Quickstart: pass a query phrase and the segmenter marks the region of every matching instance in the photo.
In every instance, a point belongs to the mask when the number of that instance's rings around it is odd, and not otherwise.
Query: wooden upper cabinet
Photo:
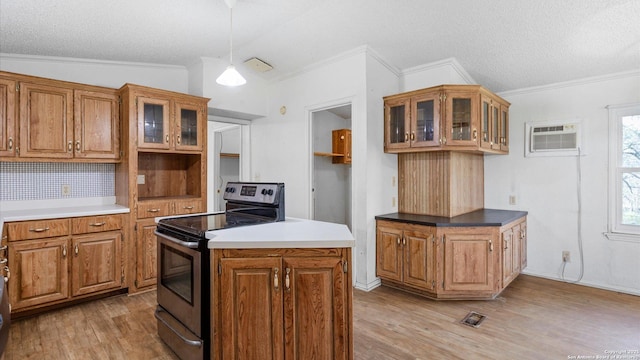
[[[394,153],[447,150],[476,151],[496,153],[508,153],[508,111],[509,103],[478,85],[443,85],[384,97],[385,107],[384,119],[385,133],[385,152]],[[484,103],[481,103],[481,97],[489,99],[487,115],[483,117]],[[496,147],[489,144],[495,139]],[[495,113],[491,104],[496,103]],[[484,146],[485,140],[489,146]]]
[[[68,159],[73,157],[73,89],[30,83],[20,83],[20,157],[38,157]]]
[[[119,99],[115,90],[112,92],[100,92],[80,90],[74,90],[74,97],[75,124],[74,133],[74,156],[80,158],[105,159],[118,160],[120,157],[120,130]]]
[[[205,118],[201,103],[192,102],[160,97],[141,97],[137,97],[138,149],[151,149],[185,151],[199,152],[203,151],[205,124]]]
[[[12,157],[16,155],[17,138],[16,113],[16,105],[17,101],[16,96],[16,81],[0,77],[0,157]]]

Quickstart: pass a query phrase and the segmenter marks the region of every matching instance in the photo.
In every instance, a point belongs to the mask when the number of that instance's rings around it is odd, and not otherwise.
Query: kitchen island
[[[345,225],[293,218],[280,222],[212,231],[206,234],[211,255],[211,325],[212,359],[247,358],[274,359],[353,359],[351,250],[355,242],[353,236]]]
[[[490,209],[481,209],[457,216],[448,217],[400,213],[394,213],[376,216],[376,273],[385,285],[434,299],[493,299],[517,277],[527,262],[526,212]]]

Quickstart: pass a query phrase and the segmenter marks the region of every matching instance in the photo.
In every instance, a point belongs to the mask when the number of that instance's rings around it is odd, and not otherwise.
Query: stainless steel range
[[[158,269],[157,296],[158,306],[155,313],[158,323],[158,332],[161,339],[182,359],[209,359],[211,343],[210,302],[210,257],[205,234],[209,231],[281,221],[285,219],[284,194],[284,183],[256,183],[230,182],[225,189],[224,198],[226,202],[226,212],[160,219],[155,233],[158,239]]]

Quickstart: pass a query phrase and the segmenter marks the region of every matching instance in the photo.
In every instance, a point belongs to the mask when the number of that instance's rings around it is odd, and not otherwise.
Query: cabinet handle
[[[0,260],[0,264],[6,264],[8,260],[9,259],[3,258],[5,259]]]
[[[285,287],[287,291],[290,291],[290,278],[289,276],[290,272],[290,268],[287,268],[286,270],[285,283]]]
[[[11,276],[10,274],[10,270],[8,266],[5,266],[4,269],[5,274],[4,279],[5,283],[9,281]]]
[[[491,239],[489,242],[490,247],[489,245],[489,251],[492,252],[493,250],[493,244]]]
[[[1,246],[0,249],[0,251],[4,251],[8,249],[8,246]],[[5,238],[2,239],[5,240]]]
[[[526,231],[522,230],[524,231],[521,231],[521,239],[524,239],[526,236]]]
[[[504,242],[504,250],[508,250],[508,242],[506,239]]]
[[[158,208],[154,208],[156,209],[148,209],[147,212],[156,213],[160,211],[160,209]]]
[[[406,238],[403,237],[402,242],[403,246],[407,245],[406,244]]]
[[[195,207],[193,206],[184,206],[183,209],[187,210],[191,210]]]
[[[78,141],[80,140],[76,141],[76,150],[79,151],[80,151],[81,147],[80,145],[80,141]]]
[[[397,245],[400,245],[401,239],[400,241],[400,237],[397,237]]]
[[[13,149],[13,140],[11,136],[8,141],[8,149],[11,150]]]
[[[165,138],[167,144],[168,142],[169,144],[169,135],[167,134]]]
[[[46,228],[39,228],[33,229],[29,229],[30,232],[34,232],[39,233],[47,231],[51,228],[48,227],[44,227]]]
[[[106,223],[107,222],[102,222],[100,223],[93,223],[89,224],[89,226],[96,227],[100,227],[105,225]]]
[[[177,144],[181,144],[181,137],[179,134],[176,138],[177,142]]]
[[[63,258],[66,258],[67,254],[67,245],[64,245],[63,248],[63,253],[62,251]]]
[[[274,288],[275,290],[279,290],[279,281],[278,274],[279,270],[278,268],[274,268]]]
[[[79,249],[78,244],[75,244],[74,251],[76,256],[78,255],[79,251]]]
[[[415,139],[415,134],[413,131],[410,136],[411,141],[414,141]]]
[[[68,144],[68,152],[71,152],[73,150],[73,146],[72,141],[69,141]]]
[[[409,141],[408,140],[408,137],[409,135],[407,131],[405,134],[405,142]]]
[[[475,128],[473,131],[473,139],[474,141],[477,140],[477,131]]]

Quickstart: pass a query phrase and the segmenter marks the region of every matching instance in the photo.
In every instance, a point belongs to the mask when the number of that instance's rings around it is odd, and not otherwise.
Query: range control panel
[[[237,201],[259,203],[263,204],[278,205],[284,194],[284,183],[260,183],[252,182],[248,183],[240,182],[229,182],[226,186],[223,198],[229,201]]]

